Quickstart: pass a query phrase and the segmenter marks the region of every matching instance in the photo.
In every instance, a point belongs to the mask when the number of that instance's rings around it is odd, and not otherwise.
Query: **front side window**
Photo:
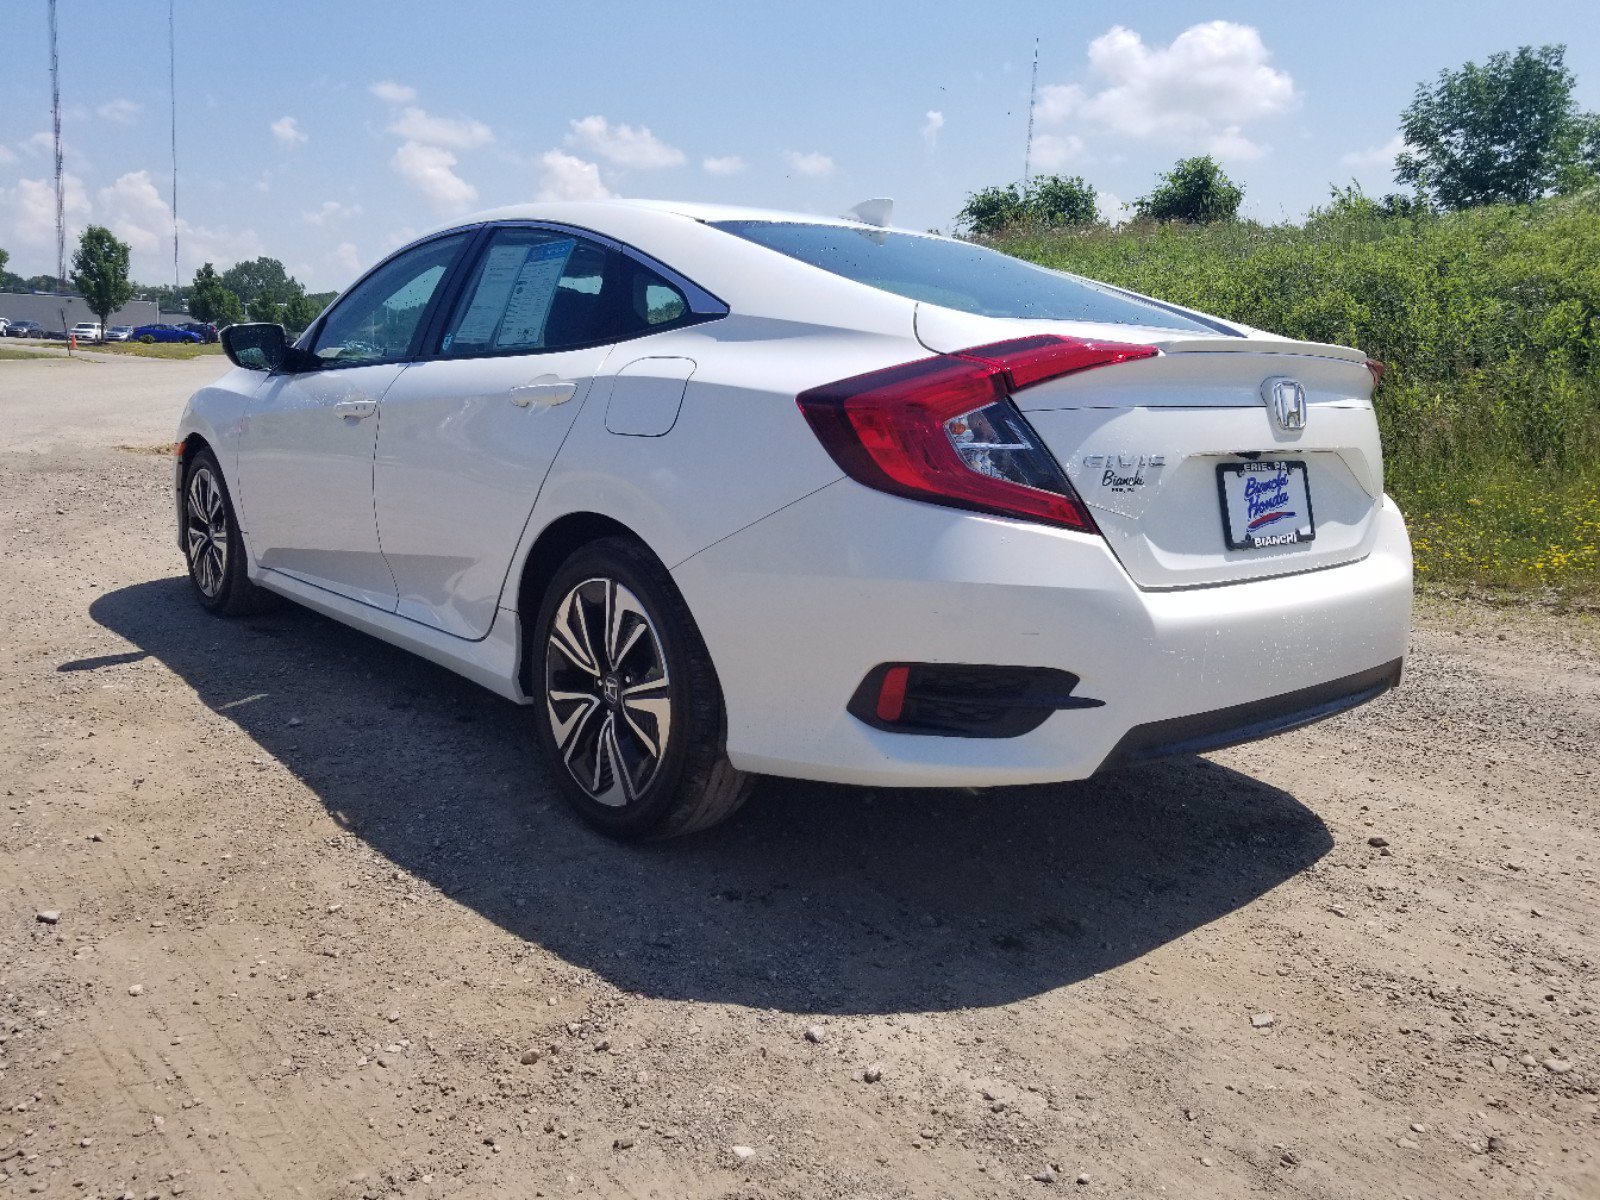
[[[473,271],[450,319],[439,352],[444,357],[541,352],[604,342],[616,325],[608,310],[612,298],[606,286],[608,251],[590,241],[559,231],[513,227],[497,230]]]
[[[1215,332],[1226,331],[1167,307],[977,245],[935,237],[855,227],[767,221],[726,221],[714,223],[715,227],[850,280],[914,300],[983,316],[1099,322]]]
[[[419,326],[431,299],[469,236],[465,232],[435,239],[401,254],[379,268],[338,301],[324,323],[311,350],[329,366],[362,365],[399,361],[408,357]]]

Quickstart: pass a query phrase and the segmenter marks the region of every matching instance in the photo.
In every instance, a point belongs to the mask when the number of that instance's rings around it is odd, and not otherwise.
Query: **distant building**
[[[47,331],[64,332],[81,322],[99,320],[82,297],[41,293],[0,292],[0,317],[11,321],[28,320],[37,322]],[[136,326],[154,323],[158,321],[158,304],[154,301],[131,301],[111,315],[107,325],[127,325]]]

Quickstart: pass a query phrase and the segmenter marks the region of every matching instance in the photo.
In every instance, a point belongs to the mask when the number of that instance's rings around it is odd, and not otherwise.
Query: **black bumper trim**
[[[1401,682],[1403,658],[1326,683],[1264,699],[1193,715],[1171,718],[1136,726],[1123,736],[1100,766],[1099,771],[1170,756],[1195,754],[1216,750],[1299,728],[1367,703]]]

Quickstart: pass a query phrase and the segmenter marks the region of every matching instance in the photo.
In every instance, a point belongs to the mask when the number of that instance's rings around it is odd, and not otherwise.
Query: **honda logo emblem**
[[[1305,390],[1298,381],[1285,377],[1272,377],[1263,382],[1261,389],[1262,398],[1268,409],[1277,428],[1285,432],[1297,432],[1305,429],[1307,418],[1307,400]]]

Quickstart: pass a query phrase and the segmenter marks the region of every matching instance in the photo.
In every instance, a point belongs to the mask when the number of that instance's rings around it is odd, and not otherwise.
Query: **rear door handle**
[[[369,399],[353,399],[338,402],[333,405],[333,411],[342,418],[361,419],[373,415],[377,410],[379,402]]]
[[[553,375],[541,377],[527,384],[512,388],[510,392],[511,403],[519,407],[526,407],[535,402],[552,406],[564,403],[575,396],[577,382],[560,380]]]

